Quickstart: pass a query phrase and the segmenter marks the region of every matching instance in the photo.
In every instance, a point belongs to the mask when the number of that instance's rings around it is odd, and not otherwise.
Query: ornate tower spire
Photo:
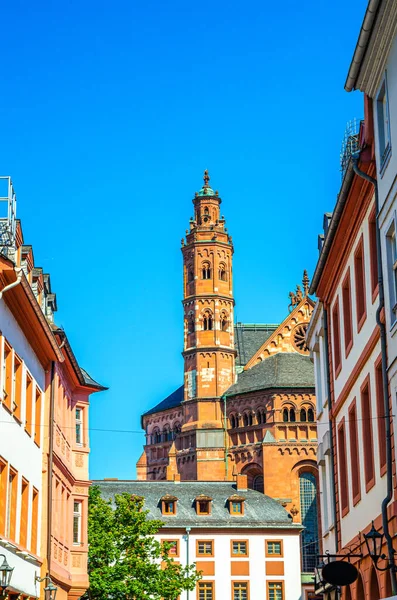
[[[207,170],[204,170],[204,186],[193,198],[194,214],[190,221],[190,227],[182,245],[184,268],[184,349],[183,353],[185,365],[184,398],[184,424],[181,432],[189,431],[190,436],[194,433],[197,458],[185,468],[196,469],[195,473],[181,474],[182,478],[213,479],[223,479],[224,473],[216,470],[213,462],[213,473],[200,473],[200,469],[207,469],[208,463],[201,464],[198,455],[208,436],[204,436],[204,431],[211,431],[211,449],[219,448],[219,453],[224,452],[221,395],[234,383],[235,363],[232,275],[232,262],[233,248],[232,241],[226,230],[224,217],[220,215],[221,197],[209,185],[210,178]],[[221,463],[217,464],[217,468],[222,469]]]

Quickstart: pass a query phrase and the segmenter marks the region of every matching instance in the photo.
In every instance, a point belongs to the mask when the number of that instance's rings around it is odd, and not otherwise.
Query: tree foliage
[[[143,510],[144,498],[126,493],[114,496],[114,509],[110,502],[102,499],[99,487],[92,486],[89,493],[88,538],[89,543],[88,568],[90,587],[86,595],[90,600],[161,600],[176,600],[183,590],[193,590],[200,577],[193,564],[183,567],[168,556],[170,544],[162,544],[153,537],[161,528],[163,524],[160,520],[147,520],[148,511]]]

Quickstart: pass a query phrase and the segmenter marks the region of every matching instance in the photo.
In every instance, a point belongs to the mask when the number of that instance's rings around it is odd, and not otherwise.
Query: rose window
[[[305,324],[301,324],[297,326],[294,330],[292,335],[293,337],[293,344],[298,351],[302,353],[307,353],[308,349],[306,343],[306,339],[307,323]]]

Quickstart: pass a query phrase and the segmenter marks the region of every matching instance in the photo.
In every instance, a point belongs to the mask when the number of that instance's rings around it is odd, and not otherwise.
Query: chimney
[[[236,487],[238,491],[246,491],[248,486],[247,485],[247,475],[239,474],[237,474],[236,479]]]

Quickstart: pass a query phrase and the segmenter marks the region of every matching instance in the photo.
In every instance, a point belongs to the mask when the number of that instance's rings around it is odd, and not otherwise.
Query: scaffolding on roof
[[[347,169],[350,159],[353,154],[359,150],[359,139],[360,119],[355,118],[347,122],[341,148],[340,155],[341,177],[342,175],[342,180]]]
[[[15,253],[16,221],[16,196],[10,176],[0,176],[1,194],[5,192],[5,195],[0,195],[0,254],[13,260]]]

